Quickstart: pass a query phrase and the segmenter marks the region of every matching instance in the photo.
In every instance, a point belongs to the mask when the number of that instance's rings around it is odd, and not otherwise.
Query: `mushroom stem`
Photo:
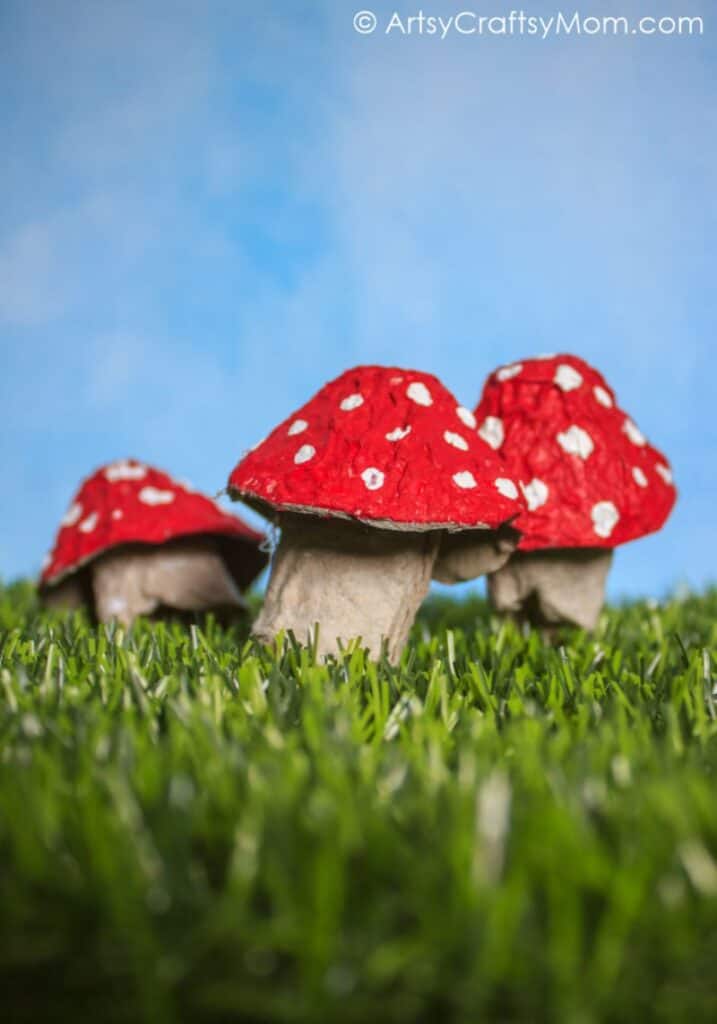
[[[504,525],[494,530],[474,530],[443,534],[438,555],[433,570],[433,578],[441,583],[453,584],[477,578],[487,573],[494,572],[505,564],[515,549],[521,534],[509,525]]]
[[[490,602],[496,611],[512,614],[537,626],[573,625],[588,630],[595,629],[604,601],[605,582],[612,562],[612,550],[599,548],[542,549],[530,552],[516,552],[503,567],[488,576],[488,590]]]
[[[128,625],[139,615],[150,615],[162,607],[182,611],[204,611],[210,609],[245,609],[245,603],[212,538],[195,537],[171,542],[158,547],[126,546],[114,549],[101,557],[91,566],[96,615],[99,621],[107,621],[115,618]]]
[[[318,651],[320,656],[338,652],[338,640],[345,644],[358,636],[375,658],[385,640],[389,659],[396,663],[405,644],[417,611],[428,591],[439,542],[438,533],[376,529],[352,522],[303,516],[283,517],[280,543],[276,550],[263,608],[254,625],[253,632],[258,639],[268,643],[280,630],[291,630],[300,642],[310,641],[315,635],[315,625],[319,624]]]

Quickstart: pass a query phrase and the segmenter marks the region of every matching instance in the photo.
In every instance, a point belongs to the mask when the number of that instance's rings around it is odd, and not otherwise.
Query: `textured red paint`
[[[548,358],[520,360],[489,375],[475,413],[479,430],[501,432],[487,417],[500,419],[504,439],[497,450],[534,503],[541,495],[541,488],[530,481],[540,481],[548,488],[545,503],[521,515],[515,524],[523,533],[520,550],[561,547],[598,547],[611,548],[662,528],[677,498],[667,458],[648,443],[641,444],[626,414],[617,406],[614,393],[600,373],[576,356],[559,355]],[[596,531],[592,510],[603,503],[611,503],[619,517],[610,531],[603,522],[602,534]],[[557,439],[560,434],[566,444],[580,445],[586,457],[564,451]]]
[[[322,516],[346,516],[378,526],[412,529],[494,527],[513,519],[521,507],[521,497],[507,498],[496,488],[496,480],[507,481],[502,486],[512,487],[501,460],[476,433],[469,410],[461,410],[455,397],[432,375],[412,370],[364,365],[348,371],[323,387],[313,398],[284,421],[263,442],[241,459],[229,478],[229,493],[263,509],[311,511]],[[476,485],[463,488],[456,482],[471,483],[464,474],[471,474]]]
[[[212,535],[241,543],[245,567],[239,574],[244,586],[260,571],[267,558],[257,549],[264,537],[235,516],[225,512],[211,499],[182,485],[163,472],[134,460],[123,460],[101,468],[83,482],[72,501],[40,579],[41,585],[53,585],[106,550],[125,544],[161,544],[167,541],[192,535]]]

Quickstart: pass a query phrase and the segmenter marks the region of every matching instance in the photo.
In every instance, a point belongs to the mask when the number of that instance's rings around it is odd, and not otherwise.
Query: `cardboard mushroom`
[[[213,610],[230,617],[246,607],[241,593],[263,568],[267,558],[260,548],[263,536],[220,508],[213,500],[172,479],[168,474],[129,458],[104,466],[83,482],[63,519],[53,548],[45,562],[40,580],[40,595],[47,605],[57,607],[91,606],[99,622],[115,618],[128,625],[137,615],[149,615],[166,610],[182,613]]]
[[[509,473],[519,480],[528,507],[515,524],[523,532],[516,553],[488,579],[489,598],[498,611],[515,614],[538,625],[551,626],[566,623],[589,629],[595,626],[604,601],[604,588],[615,547],[661,529],[677,499],[671,469],[665,456],[649,444],[634,422],[618,407],[614,393],[599,372],[577,356],[559,355],[550,357],[526,359],[498,369],[488,377],[476,413],[479,434],[502,456]]]
[[[326,385],[240,461],[229,477],[229,495],[276,519],[282,530],[262,610],[254,626],[255,636],[268,641],[281,630],[291,629],[301,642],[313,637],[321,656],[336,651],[338,643],[358,637],[376,655],[385,641],[389,658],[398,659],[417,610],[428,589],[443,531],[489,532],[514,519],[520,508],[520,493],[491,452],[486,453],[467,425],[473,418],[434,376],[417,371],[364,365],[348,371]],[[313,630],[319,624],[318,642]]]

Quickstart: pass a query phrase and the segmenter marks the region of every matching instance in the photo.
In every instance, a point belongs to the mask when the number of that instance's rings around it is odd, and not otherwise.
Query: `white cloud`
[[[48,222],[26,224],[0,242],[0,320],[10,325],[31,326],[57,317],[65,310],[70,297],[67,291],[68,284],[62,269],[62,261],[53,224]]]

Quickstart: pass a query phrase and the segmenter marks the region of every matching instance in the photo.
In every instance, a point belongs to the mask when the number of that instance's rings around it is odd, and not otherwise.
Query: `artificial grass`
[[[656,607],[641,603],[607,611],[595,636],[567,632],[557,647],[491,618],[483,602],[434,600],[425,607],[400,667],[368,662],[357,648],[326,667],[292,644],[256,648],[239,628],[223,630],[210,619],[190,628],[142,623],[129,632],[37,610],[33,588],[17,584],[0,592],[0,1011],[5,1021],[141,1021],[556,1022],[715,1021],[717,1013],[717,591]]]

